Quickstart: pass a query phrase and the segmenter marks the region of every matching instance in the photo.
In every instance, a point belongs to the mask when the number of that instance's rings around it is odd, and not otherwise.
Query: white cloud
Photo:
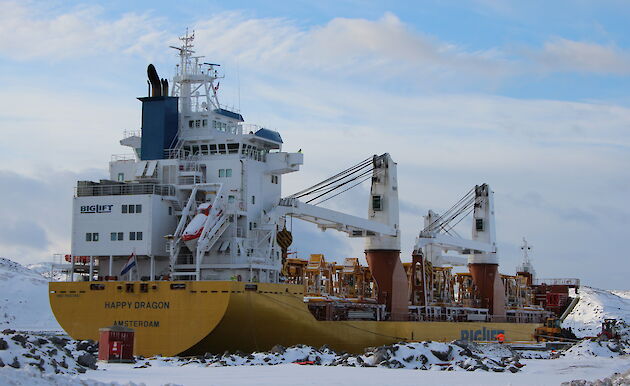
[[[79,57],[88,57],[126,53],[146,56],[165,42],[165,33],[160,31],[161,21],[147,14],[127,13],[113,20],[106,19],[102,14],[102,9],[95,6],[81,7],[64,13],[52,8],[36,6],[31,3],[10,1],[0,3],[0,55],[16,60],[31,60],[37,58],[44,58],[48,60],[71,59]]]
[[[543,71],[550,71],[559,72],[570,71],[590,73],[626,75],[630,74],[630,53],[622,50],[612,45],[602,45],[590,42],[577,41],[561,38],[556,38],[545,43],[541,51],[535,52],[532,55],[533,59],[539,64]]]
[[[346,77],[368,76],[375,82],[402,76],[411,76],[418,81],[434,81],[435,74],[451,77],[459,77],[459,70],[479,76],[494,78],[505,74],[507,69],[497,50],[470,52],[454,44],[441,41],[413,30],[395,15],[388,13],[378,20],[336,18],[321,26],[301,28],[293,21],[274,18],[248,18],[240,13],[221,13],[195,25],[198,38],[196,47],[214,57],[234,58],[241,64],[262,72],[279,71],[294,73],[312,72],[321,76]]]

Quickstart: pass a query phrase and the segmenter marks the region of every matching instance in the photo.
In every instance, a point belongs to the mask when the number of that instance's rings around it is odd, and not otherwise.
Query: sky
[[[621,0],[528,1],[456,0],[396,1],[175,1],[0,1],[0,190],[0,255],[26,264],[50,259],[53,253],[69,253],[72,197],[76,180],[106,178],[111,155],[129,152],[118,144],[124,131],[140,128],[140,103],[134,98],[146,95],[146,65],[153,62],[162,77],[171,77],[177,60],[175,51],[169,48],[186,29],[194,30],[197,53],[222,66],[221,103],[241,111],[247,121],[280,131],[286,152],[302,149],[306,161],[301,171],[283,177],[283,194],[292,194],[374,154],[390,153],[398,165],[403,261],[407,261],[427,210],[445,211],[476,184],[488,183],[494,192],[501,272],[512,273],[521,259],[520,245],[524,236],[533,246],[531,257],[539,277],[578,277],[585,284],[603,288],[630,289],[629,223],[630,171],[630,4]],[[362,241],[295,221],[294,246],[302,258],[322,251],[330,261],[364,254]],[[361,216],[367,215],[368,186],[361,186],[327,203],[328,207]],[[463,221],[458,229],[462,235],[470,235],[470,222]]]

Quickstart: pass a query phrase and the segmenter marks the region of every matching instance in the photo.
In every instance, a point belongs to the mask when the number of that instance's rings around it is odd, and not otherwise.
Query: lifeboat
[[[186,245],[191,251],[196,249],[197,242],[203,231],[208,219],[212,212],[213,218],[209,225],[211,229],[224,212],[221,210],[212,210],[212,205],[209,203],[202,203],[197,209],[196,214],[185,229],[182,235],[182,239]]]

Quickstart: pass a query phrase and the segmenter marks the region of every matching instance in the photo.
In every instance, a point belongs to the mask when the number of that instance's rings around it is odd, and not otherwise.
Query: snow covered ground
[[[482,371],[430,371],[403,369],[310,366],[292,364],[284,364],[273,366],[262,366],[204,367],[188,366],[176,368],[165,366],[131,369],[129,365],[108,364],[99,366],[99,370],[89,372],[81,377],[103,381],[128,382],[145,382],[147,386],[168,383],[188,385],[342,385],[354,384],[363,386],[374,385],[417,385],[422,384],[449,385],[558,385],[563,382],[578,379],[594,380],[607,377],[616,372],[622,372],[630,369],[629,359],[592,358],[578,359],[559,358],[552,360],[526,360],[522,371],[515,373],[508,372],[498,373]]]
[[[619,329],[624,339],[630,340],[630,291],[615,291],[603,290],[590,287],[581,287],[579,290],[580,300],[573,310],[567,317],[563,323],[563,327],[571,327],[577,337],[596,336],[601,330],[601,324],[604,318],[613,318],[618,320],[621,324]]]
[[[0,330],[8,328],[19,330],[50,331],[62,331],[50,309],[48,295],[48,280],[40,274],[8,259],[0,258]]]
[[[91,386],[144,384],[148,385],[338,385],[352,383],[367,385],[395,384],[400,385],[422,384],[461,385],[556,385],[573,380],[582,379],[593,381],[630,370],[630,350],[627,345],[611,346],[606,343],[583,341],[555,360],[550,358],[558,356],[548,352],[526,352],[518,361],[518,371],[513,373],[510,369],[516,363],[499,347],[493,354],[491,346],[478,354],[490,357],[488,369],[472,367],[454,351],[446,360],[439,358],[453,344],[433,343],[412,348],[407,344],[387,358],[385,366],[367,367],[352,367],[347,365],[360,364],[356,357],[320,357],[321,364],[332,364],[336,359],[338,366],[300,365],[289,362],[305,354],[295,352],[269,359],[275,365],[256,365],[265,361],[263,354],[254,355],[252,359],[217,357],[205,362],[164,358],[138,361],[135,365],[117,364],[99,364],[96,370],[77,371],[78,356],[83,355],[75,350],[77,342],[69,342],[49,359],[43,353],[53,349],[54,341],[50,337],[50,331],[61,331],[48,305],[47,280],[49,265],[41,264],[27,268],[9,260],[0,258],[0,331],[9,328],[21,331],[44,331],[40,338],[49,339],[50,343],[39,341],[41,348],[37,346],[38,334],[24,334],[30,340],[22,345],[14,339],[15,333],[0,334],[8,344],[3,353],[0,342],[0,358],[5,366],[0,366],[0,385],[86,385]],[[622,330],[626,339],[630,340],[630,291],[611,291],[582,287],[580,291],[581,299],[564,323],[580,336],[596,336],[603,318],[616,318],[623,321]],[[53,358],[58,363],[67,363],[69,369],[59,370],[60,374],[55,374]],[[10,366],[18,350],[21,366],[18,370]],[[41,356],[43,374],[30,355]],[[366,354],[360,359],[370,365],[374,357]],[[66,360],[58,356],[64,351]],[[404,359],[413,356],[407,363]]]

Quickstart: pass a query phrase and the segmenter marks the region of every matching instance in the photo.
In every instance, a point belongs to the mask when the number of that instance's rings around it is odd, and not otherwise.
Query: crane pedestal
[[[498,264],[478,263],[468,265],[474,283],[477,288],[478,296],[481,301],[481,307],[489,309],[489,314],[493,316],[493,321],[502,321],[505,317],[505,294],[504,287],[498,272]]]
[[[386,304],[387,311],[391,313],[391,320],[397,320],[399,321],[408,319],[407,278],[404,268],[400,259],[400,250],[365,250],[366,257],[370,270],[378,288],[378,302]]]

